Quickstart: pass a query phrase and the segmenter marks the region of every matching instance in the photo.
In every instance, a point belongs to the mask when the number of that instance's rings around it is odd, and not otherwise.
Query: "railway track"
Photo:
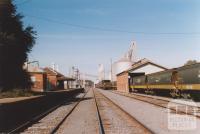
[[[84,96],[80,99],[79,100],[74,106],[64,117],[55,127],[51,130],[49,134],[53,134],[56,133],[59,128],[67,118],[69,115],[70,117],[70,115],[75,109],[79,104],[84,97],[85,97],[89,90],[83,95]]]
[[[97,112],[98,123],[99,127],[99,133],[101,134],[105,134],[105,132],[102,121],[99,109],[96,96],[94,92],[94,90],[93,88],[93,93],[95,101],[96,108]]]
[[[144,95],[135,93],[129,94],[131,93],[125,93],[114,91],[110,91],[116,94],[122,95],[130,98],[138,100],[144,102],[160,107],[164,108],[169,109],[176,112],[177,113],[181,114],[185,114],[189,115],[194,116],[200,119],[200,107],[198,106],[196,106],[188,104],[181,103],[180,101],[172,99],[170,100],[165,99],[161,99],[159,96],[159,98],[155,96]],[[183,107],[182,109],[176,109],[176,107],[169,107],[169,104],[174,104],[178,106],[183,106]],[[184,107],[188,107],[186,108],[188,109],[186,112],[186,109]]]
[[[113,133],[120,134],[150,134],[154,133],[154,132],[129,114],[129,113],[125,111],[119,106],[111,100],[97,90],[93,90],[96,103],[97,106],[100,125],[99,127],[100,127],[102,133],[115,134]]]
[[[95,111],[97,116],[98,122],[97,120],[99,129],[98,133],[103,134],[111,134],[115,133],[120,134],[151,134],[156,133],[149,128],[136,119],[122,108],[119,106],[114,102],[99,91],[95,89],[91,89],[94,96],[95,106],[96,110]],[[76,108],[78,111],[78,106],[80,102],[84,99],[89,90],[87,90],[87,92],[78,96],[78,100],[71,105],[66,104],[58,106],[45,113],[41,115],[40,114],[40,119],[43,116],[44,117],[36,122],[36,119],[34,119],[27,124],[26,124],[20,128],[18,128],[14,131],[11,132],[13,133],[17,133],[19,132],[27,134],[40,133],[50,134],[59,133],[63,131],[59,131],[61,125],[65,124],[64,123],[73,112]],[[110,91],[117,94],[125,96],[155,105],[160,107],[167,108],[167,104],[168,104],[167,100],[163,100],[159,98],[157,99],[150,96],[146,96],[137,94],[126,94],[118,92],[112,91]],[[18,131],[25,127],[26,125],[26,130],[25,128],[24,131]],[[29,127],[27,127],[27,125],[29,125]]]
[[[74,110],[87,93],[88,91],[87,92],[83,94],[83,93],[78,95],[78,100],[73,100],[76,101],[73,105],[68,105],[69,103],[67,99],[67,101],[52,108],[44,113],[41,114],[31,120],[16,128],[9,132],[10,133],[19,133],[32,134],[39,133],[52,134],[56,132],[59,127],[64,121]]]

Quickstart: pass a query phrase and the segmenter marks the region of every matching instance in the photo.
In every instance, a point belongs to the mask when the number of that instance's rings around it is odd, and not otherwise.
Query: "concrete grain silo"
[[[136,48],[136,44],[137,43],[133,42],[130,47],[130,48],[126,54],[125,52],[125,55],[120,59],[112,64],[112,81],[116,81],[116,75],[132,67],[133,63],[136,62],[136,58],[135,54]]]

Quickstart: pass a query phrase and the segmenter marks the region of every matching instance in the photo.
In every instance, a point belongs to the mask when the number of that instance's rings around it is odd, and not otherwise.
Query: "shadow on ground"
[[[47,111],[60,104],[63,104],[63,100],[65,103],[65,105],[68,105],[79,100],[80,99],[76,99],[75,96],[80,93],[83,92],[81,88],[80,90],[64,91],[62,92],[50,93],[43,96],[27,100],[15,102],[10,103],[0,104],[0,133],[7,133],[19,126],[31,120],[41,114]],[[87,99],[91,99],[89,98],[84,98]]]

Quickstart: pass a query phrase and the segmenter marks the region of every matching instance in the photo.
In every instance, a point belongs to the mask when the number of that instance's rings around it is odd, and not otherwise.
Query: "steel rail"
[[[92,89],[93,91],[95,101],[97,113],[97,115],[99,123],[99,133],[101,134],[105,134],[105,133],[102,121],[101,116],[99,110],[99,108],[97,102],[96,96],[94,92],[94,89]]]
[[[21,131],[25,130],[27,127],[32,125],[40,119],[41,119],[47,115],[55,110],[63,104],[58,104],[58,105],[54,107],[39,115],[28,121],[23,124],[22,124],[16,128],[15,128],[8,132],[8,134],[19,133]]]
[[[39,120],[41,119],[50,113],[54,111],[61,106],[67,101],[69,100],[68,98],[66,101],[62,102],[61,103],[46,111],[42,113],[28,121],[9,131],[7,133],[9,134],[18,133],[23,131],[27,128],[31,126]],[[83,98],[85,96],[84,94]],[[85,93],[86,94],[88,91]]]
[[[154,134],[156,133],[153,131],[147,126],[143,124],[138,120],[131,115],[131,114],[126,111],[120,106],[113,101],[102,93],[98,91],[99,93],[109,101],[115,106],[118,108],[123,112],[129,117],[131,117],[129,118],[135,121],[145,129],[147,129],[145,130],[151,133]]]
[[[123,96],[138,100],[142,102],[148,103],[153,105],[167,109],[169,109],[173,111],[174,111],[178,112],[177,113],[190,115],[196,117],[200,119],[200,115],[195,115],[192,113],[188,113],[187,111],[187,113],[183,111],[175,111],[177,110],[175,109],[169,108],[163,104],[156,103],[155,100],[160,101],[162,101],[166,103],[164,104],[168,104],[170,101],[159,98],[158,98],[147,96],[136,94],[137,93],[127,95],[123,93],[111,91],[113,93]],[[200,107],[197,106],[197,107],[181,103],[173,102],[172,103],[180,105],[183,105],[196,108],[197,110],[198,113],[200,111]],[[150,100],[146,100],[142,99],[143,96],[143,98],[152,99]],[[137,96],[141,97],[141,98],[138,98]]]
[[[130,93],[130,95],[133,95],[143,97],[154,99],[164,101],[171,102],[169,100],[165,100],[168,99],[172,99],[173,101],[173,98],[167,97],[166,98],[167,99],[165,99],[163,98],[164,99],[158,98],[156,98],[157,96],[145,95],[147,94],[134,93]],[[175,102],[177,103],[175,104],[187,105],[188,106],[200,108],[199,106],[194,106],[182,103]],[[162,96],[158,96],[159,97],[160,97]]]
[[[89,88],[82,98],[79,99],[79,100],[75,105],[65,116],[57,125],[56,127],[51,130],[49,134],[55,134],[55,133],[60,127],[64,122],[72,113],[77,107],[79,104],[83,99],[83,97],[84,99],[87,93],[88,93],[90,89]]]

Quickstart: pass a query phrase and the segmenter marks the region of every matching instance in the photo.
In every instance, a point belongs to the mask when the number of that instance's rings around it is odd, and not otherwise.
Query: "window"
[[[36,82],[36,77],[35,76],[31,76],[31,80],[32,82]]]

